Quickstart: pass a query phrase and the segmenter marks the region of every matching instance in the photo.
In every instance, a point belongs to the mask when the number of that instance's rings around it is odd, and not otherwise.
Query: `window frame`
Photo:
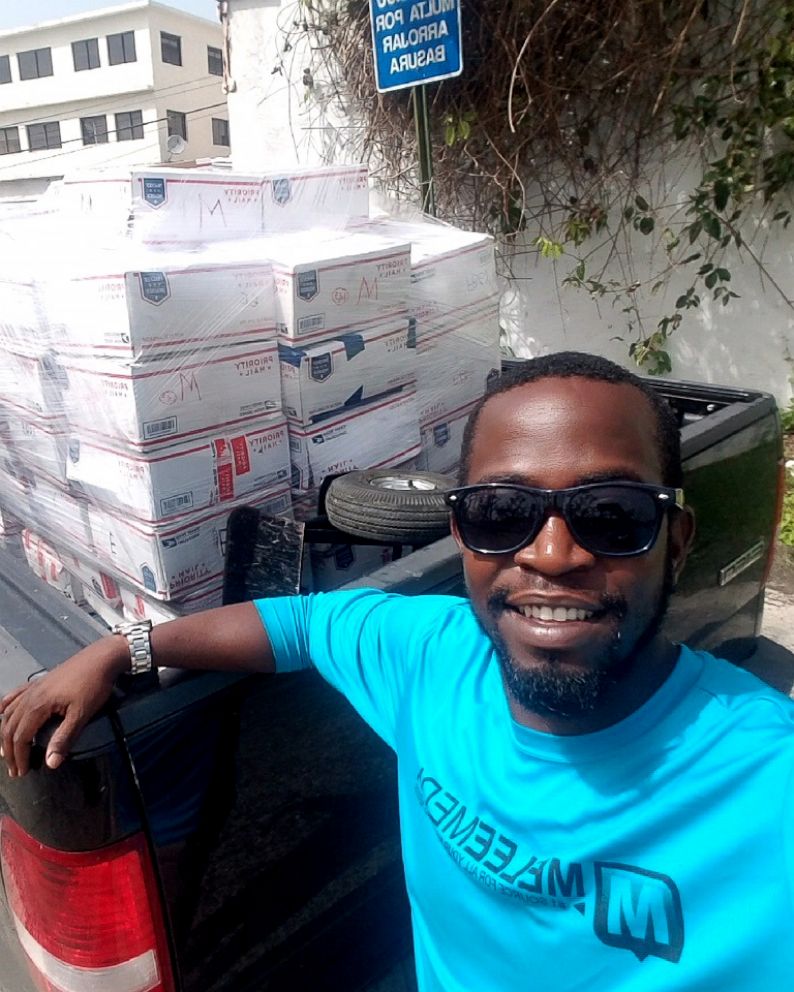
[[[99,37],[80,39],[71,43],[74,71],[77,72],[94,70],[101,67],[101,61],[99,49]],[[78,51],[84,51],[87,64],[78,66]],[[83,46],[82,50],[79,46]]]
[[[161,61],[166,64],[182,67],[183,64],[182,57],[182,37],[165,31],[160,31],[160,41]],[[166,58],[166,43],[171,44],[175,44],[177,62],[170,58]]]
[[[166,110],[167,136],[176,135],[180,137],[187,142],[188,138],[187,117],[186,113],[173,110]],[[178,127],[173,127],[174,121]]]
[[[17,52],[17,61],[19,77],[20,81],[28,81],[33,79],[50,77],[54,75],[52,61],[52,52],[51,47],[40,48]],[[30,74],[28,70],[23,70],[23,57],[32,57],[35,68],[35,72]],[[44,53],[46,53],[46,62],[45,67],[50,71],[42,71],[42,66],[40,63],[44,61]]]
[[[83,146],[89,146],[109,143],[109,134],[106,114],[100,115],[91,115],[80,118],[80,122],[81,134]],[[87,135],[88,127],[94,127],[96,121],[101,121],[104,129],[100,128],[98,132],[94,128],[93,135],[93,140],[87,140],[88,134]]]
[[[49,121],[51,122],[35,123],[26,125],[26,129],[28,142],[28,151],[35,152],[62,148],[62,138],[60,128],[60,121]],[[44,138],[44,143],[36,146],[34,141],[33,134],[40,131]],[[55,134],[55,139],[51,136]]]
[[[5,55],[0,55],[0,67],[5,66],[7,71],[7,78],[5,78],[5,74],[0,70],[0,85],[8,84],[13,82],[13,79],[11,69],[11,56],[7,54]]]
[[[108,65],[118,65],[137,62],[137,51],[134,31],[127,31],[110,34],[106,36],[106,44],[108,59]],[[111,49],[111,40],[120,39],[122,59],[114,59]],[[131,38],[131,53],[128,51],[127,40]]]
[[[223,50],[214,46],[207,45],[207,60],[208,74],[219,76],[223,76],[224,67],[223,64]],[[213,58],[217,58],[219,65],[219,71],[213,71]]]
[[[124,141],[141,140],[145,137],[144,130],[144,126],[141,109],[132,111],[120,112],[114,114],[115,133],[117,142]],[[119,120],[124,117],[131,118],[128,124],[122,124]],[[122,137],[122,132],[130,131],[129,137]],[[136,114],[139,119],[136,121],[131,120]],[[140,134],[135,133],[139,128]]]
[[[18,124],[13,126],[0,127],[0,156],[19,153],[22,150]],[[14,131],[16,142],[16,149],[9,147],[9,133]],[[5,144],[5,150],[2,149]]]
[[[228,119],[218,118],[211,118],[212,136],[212,140],[213,146],[220,147],[230,148],[230,132]],[[225,143],[215,139],[224,135],[220,134],[221,128],[215,125],[224,125],[225,136],[227,140]]]

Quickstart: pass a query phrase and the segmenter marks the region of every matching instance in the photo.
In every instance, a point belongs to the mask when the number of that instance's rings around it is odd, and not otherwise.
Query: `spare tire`
[[[443,493],[455,485],[455,479],[440,474],[396,469],[374,469],[347,473],[332,481],[325,496],[325,508],[328,519],[336,527],[353,535],[387,543],[424,544],[449,534],[449,511],[443,499]]]

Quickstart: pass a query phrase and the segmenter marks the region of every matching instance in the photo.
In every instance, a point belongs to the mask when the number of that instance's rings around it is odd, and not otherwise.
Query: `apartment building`
[[[230,141],[226,101],[222,89],[223,63],[221,25],[149,0],[138,1],[0,33],[0,197],[40,192],[53,179],[75,168],[175,163],[228,154]],[[207,0],[208,16],[214,14],[214,0]]]

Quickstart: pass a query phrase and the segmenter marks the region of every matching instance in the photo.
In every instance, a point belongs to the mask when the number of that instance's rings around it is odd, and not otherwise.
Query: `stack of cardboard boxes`
[[[455,470],[464,419],[499,366],[496,282],[492,239],[440,225],[370,218],[366,169],[341,167],[278,175],[241,176],[226,171],[161,169],[69,178],[45,198],[36,219],[11,225],[1,237],[14,255],[0,282],[0,503],[5,533],[27,526],[28,551],[49,556],[43,574],[70,574],[81,597],[109,622],[120,616],[161,619],[220,604],[227,515],[237,505],[252,504],[272,512],[312,516],[324,477],[357,468],[404,465],[444,472]],[[324,548],[319,589],[350,578],[355,555]]]

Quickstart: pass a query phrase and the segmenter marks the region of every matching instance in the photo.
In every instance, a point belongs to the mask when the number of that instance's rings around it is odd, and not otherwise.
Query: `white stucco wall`
[[[234,168],[248,170],[352,160],[355,122],[330,118],[323,113],[323,101],[313,97],[306,101],[301,75],[309,60],[300,34],[290,33],[291,50],[284,53],[285,27],[289,28],[298,8],[275,0],[228,0],[232,79],[237,89],[228,96]],[[702,302],[698,311],[688,311],[680,328],[674,332],[669,345],[675,377],[772,391],[784,406],[793,394],[789,378],[794,372],[794,312],[746,253],[725,258],[732,275],[731,288],[741,296],[727,308],[712,302],[707,291],[701,292]],[[566,348],[597,352],[631,367],[628,348],[631,341],[622,312],[606,298],[596,305],[586,293],[561,285],[576,261],[567,255],[555,263],[543,258],[525,244],[509,262],[510,274],[502,302],[502,323],[516,354],[533,355]],[[691,283],[692,269],[673,276],[666,291],[651,294],[652,275],[661,268],[662,258],[651,251],[654,240],[637,235],[633,243],[631,278],[646,285],[637,293],[637,302],[646,319],[646,334],[653,330],[659,318],[673,311],[676,297]],[[794,224],[788,231],[764,226],[753,235],[754,223],[743,231],[773,278],[790,298],[794,298]],[[674,161],[661,163],[648,198],[656,203],[681,201],[688,184]],[[607,265],[601,280],[626,281],[629,256],[621,251]],[[590,271],[596,271],[596,259],[590,259]],[[539,232],[531,230],[527,242]]]

